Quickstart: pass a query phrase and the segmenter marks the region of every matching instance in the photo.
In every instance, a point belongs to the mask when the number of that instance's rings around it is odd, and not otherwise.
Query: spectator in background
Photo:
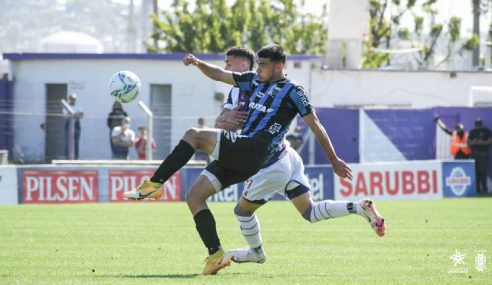
[[[147,129],[145,126],[142,126],[138,127],[139,132],[139,136],[137,138],[135,142],[135,147],[137,152],[138,158],[138,159],[143,160],[147,159],[146,158],[147,142],[148,135],[147,137]],[[155,141],[153,138],[151,142],[151,147],[152,151],[155,151],[157,146]]]
[[[74,114],[70,114],[64,107],[63,109],[63,113],[66,118],[65,127],[65,152],[68,159],[79,159],[79,143],[81,132],[80,119],[83,119],[84,114],[78,105],[76,104],[77,100],[77,95],[73,93],[68,96],[68,104],[71,108]],[[73,158],[70,152],[70,148],[69,144],[70,142],[70,138],[73,138]],[[70,132],[70,124],[73,124],[73,133]]]
[[[464,129],[463,124],[457,123],[454,130],[450,130],[441,120],[439,114],[434,117],[436,123],[444,132],[451,136],[450,147],[450,151],[452,156],[456,159],[470,159],[471,150],[467,143],[468,133]]]
[[[203,129],[205,126],[205,119],[203,117],[199,117],[197,123],[198,121],[198,128]]]
[[[112,153],[114,153],[113,147],[112,132],[114,128],[121,125],[124,118],[128,116],[127,112],[124,111],[121,103],[115,101],[112,107],[112,111],[109,114],[107,118],[107,125],[109,129],[109,133],[110,143]]]
[[[208,164],[210,161],[210,156],[205,152],[199,149],[196,149],[194,157],[195,160],[199,160],[204,161]],[[198,128],[202,129],[205,128],[205,120],[203,117],[199,117],[197,122],[198,124]]]
[[[130,147],[134,146],[135,140],[135,132],[130,128],[130,124],[131,120],[129,117],[124,117],[120,126],[113,127],[112,134],[113,150],[112,159],[128,159],[128,156]]]
[[[475,126],[470,132],[468,139],[468,144],[471,148],[471,157],[475,160],[476,180],[477,194],[488,194],[487,181],[487,171],[489,159],[489,149],[492,145],[492,134],[491,130],[485,127],[481,119],[477,118],[475,121]]]

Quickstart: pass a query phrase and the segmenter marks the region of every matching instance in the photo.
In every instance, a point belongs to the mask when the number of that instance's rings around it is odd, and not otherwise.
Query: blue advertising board
[[[446,161],[442,162],[443,196],[446,197],[472,197],[476,196],[476,190],[475,175],[474,162],[471,160],[464,160],[462,161],[458,160],[453,161]]]

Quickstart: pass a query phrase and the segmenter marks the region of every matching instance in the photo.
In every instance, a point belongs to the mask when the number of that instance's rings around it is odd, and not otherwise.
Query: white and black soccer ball
[[[136,74],[130,71],[119,71],[112,76],[109,83],[109,87],[110,95],[117,101],[121,103],[128,103],[134,100],[139,95],[140,91],[141,84],[140,80]]]

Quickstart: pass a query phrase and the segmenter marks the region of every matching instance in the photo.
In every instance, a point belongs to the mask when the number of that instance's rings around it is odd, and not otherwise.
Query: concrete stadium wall
[[[183,120],[175,120],[171,128],[173,143],[176,143],[185,128],[195,126],[198,116],[213,117],[219,112],[219,107],[213,98],[215,90],[220,90],[219,84],[207,79],[196,70],[185,67],[178,62],[147,61],[135,60],[109,60],[105,61],[91,60],[53,60],[51,61],[21,61],[14,64],[15,83],[14,88],[14,127],[15,131],[14,145],[23,148],[27,156],[39,155],[41,162],[44,158],[45,145],[44,132],[39,125],[45,121],[46,88],[45,83],[61,83],[68,84],[68,93],[74,92],[78,94],[78,103],[84,112],[85,117],[81,121],[82,134],[81,139],[81,158],[110,158],[110,148],[106,120],[114,100],[109,96],[107,85],[112,74],[119,70],[132,70],[140,76],[142,83],[141,96],[137,99],[149,104],[150,98],[150,84],[172,84],[172,116]],[[125,104],[124,108],[133,119],[132,125],[136,131],[136,126],[146,124],[146,118],[136,103]],[[186,75],[192,73],[192,77]]]

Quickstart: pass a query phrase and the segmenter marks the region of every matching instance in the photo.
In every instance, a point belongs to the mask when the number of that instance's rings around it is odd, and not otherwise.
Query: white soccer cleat
[[[376,233],[380,237],[384,236],[386,228],[385,221],[384,223],[384,218],[380,215],[375,206],[375,204],[372,200],[366,199],[359,201],[359,204],[361,208],[361,216],[362,216],[367,219],[371,227]]]
[[[249,262],[254,263],[264,263],[266,260],[266,255],[262,247],[254,249],[250,248],[246,249],[237,249],[229,250],[225,255],[225,257],[229,258],[230,257],[232,261],[236,262],[237,263],[245,263]]]

